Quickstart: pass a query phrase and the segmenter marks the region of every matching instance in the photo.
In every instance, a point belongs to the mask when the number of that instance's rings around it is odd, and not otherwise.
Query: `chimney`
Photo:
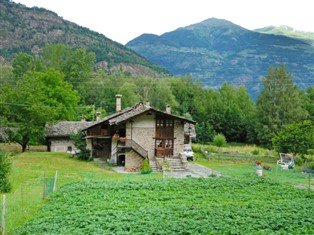
[[[170,105],[167,105],[166,108],[166,113],[171,114],[171,109]]]
[[[120,112],[121,110],[121,99],[122,95],[118,94],[116,96],[116,112]]]
[[[101,112],[96,112],[96,121],[99,121],[101,118]]]
[[[81,117],[81,122],[85,122],[86,120],[85,116],[83,114]]]
[[[150,103],[147,99],[146,103],[146,107],[150,107]]]

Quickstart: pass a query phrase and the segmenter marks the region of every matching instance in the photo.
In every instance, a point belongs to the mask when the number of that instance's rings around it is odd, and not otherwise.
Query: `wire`
[[[17,106],[28,107],[46,108],[73,108],[84,109],[89,107],[91,106],[40,106],[29,104],[12,103],[4,102],[0,102],[0,104],[5,105]]]

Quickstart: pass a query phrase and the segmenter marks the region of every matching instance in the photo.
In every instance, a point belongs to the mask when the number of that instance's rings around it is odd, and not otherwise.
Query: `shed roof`
[[[79,122],[71,121],[64,121],[54,124],[46,124],[46,127],[45,127],[47,134],[48,137],[67,137],[74,133],[75,133],[84,129],[93,124],[95,122],[77,121]]]

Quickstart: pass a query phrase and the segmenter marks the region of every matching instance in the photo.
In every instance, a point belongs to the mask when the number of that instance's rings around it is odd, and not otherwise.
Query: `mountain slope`
[[[130,68],[134,73],[138,72],[154,76],[160,76],[164,74],[168,74],[168,72],[157,65],[149,61],[121,44],[113,41],[100,34],[70,22],[63,19],[53,12],[38,7],[29,8],[21,4],[17,4],[7,0],[1,0],[0,5],[0,54],[7,63],[11,61],[15,54],[22,51],[27,53],[38,54],[40,53],[45,44],[57,43],[61,43],[74,48],[84,48],[88,51],[92,51],[96,53],[96,59],[100,66],[110,69],[117,67]]]
[[[288,26],[283,25],[281,26],[269,26],[262,28],[253,30],[256,32],[264,33],[268,34],[281,35],[293,38],[295,38],[303,40],[310,44],[314,45],[314,33],[312,32],[308,32],[300,31]]]
[[[194,80],[201,80],[205,86],[214,87],[218,87],[227,82],[237,85],[245,85],[253,98],[257,96],[261,88],[260,80],[265,76],[270,65],[277,66],[286,65],[289,71],[291,71],[296,83],[303,88],[311,83],[314,84],[314,47],[304,41],[279,35],[272,35],[251,31],[243,28],[228,21],[212,18],[202,22],[178,29],[159,36],[148,34],[144,34],[127,43],[126,46],[136,51],[140,54],[163,67],[175,75],[180,75],[191,74]]]

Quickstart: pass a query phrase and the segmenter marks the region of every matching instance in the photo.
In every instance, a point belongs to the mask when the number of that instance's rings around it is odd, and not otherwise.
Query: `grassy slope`
[[[221,172],[222,174],[234,177],[249,177],[255,174],[255,160],[259,160],[263,163],[261,164],[271,166],[272,170],[271,171],[263,170],[263,174],[267,174],[265,176],[273,180],[292,185],[301,185],[308,186],[309,180],[307,174],[303,174],[302,171],[303,166],[297,166],[292,170],[281,170],[281,168],[276,165],[277,160],[279,160],[279,155],[273,151],[268,150],[254,146],[245,145],[227,146],[219,148],[210,145],[206,145],[205,148],[208,152],[223,153],[228,153],[239,154],[239,157],[235,156],[223,156],[218,154],[212,157],[210,161],[204,158],[200,152],[202,145],[194,145],[193,148],[196,153],[197,158],[196,163],[200,164],[207,167]],[[314,185],[314,177],[311,177],[311,185]],[[259,154],[257,155],[252,154],[255,150]],[[247,157],[240,156],[242,155],[247,155]]]
[[[44,175],[47,177],[53,177],[58,170],[57,191],[60,186],[68,183],[77,181],[98,180],[110,179],[111,180],[120,180],[132,178],[144,178],[142,177],[152,178],[161,177],[161,174],[152,174],[148,175],[134,174],[119,174],[113,171],[107,166],[105,168],[99,166],[94,162],[85,162],[71,158],[69,154],[63,153],[37,152],[27,152],[13,156],[12,161],[12,171],[10,175],[10,179],[13,187],[11,193],[7,194],[6,201],[6,226],[7,234],[10,234],[13,229],[22,224],[36,215],[36,211],[44,204],[43,195],[43,189]]]

